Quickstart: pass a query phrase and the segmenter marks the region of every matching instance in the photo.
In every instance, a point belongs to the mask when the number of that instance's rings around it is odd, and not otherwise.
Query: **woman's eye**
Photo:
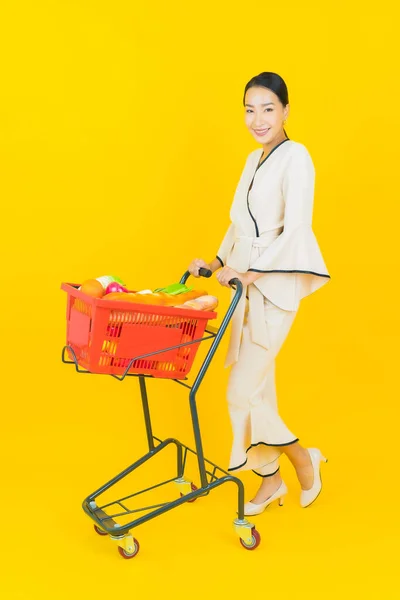
[[[267,110],[265,111],[272,112],[273,110],[272,108],[268,108],[264,110]],[[252,110],[248,109],[247,108],[246,112],[249,113],[253,112]]]

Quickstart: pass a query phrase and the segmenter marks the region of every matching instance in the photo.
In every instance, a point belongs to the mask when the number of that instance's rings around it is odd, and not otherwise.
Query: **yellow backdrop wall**
[[[399,330],[397,295],[399,203],[396,183],[399,130],[395,19],[390,1],[369,7],[362,2],[257,4],[154,2],[143,5],[126,1],[18,0],[1,7],[0,42],[2,62],[0,107],[1,271],[2,468],[0,481],[5,598],[105,598],[117,591],[175,597],[178,588],[195,596],[218,597],[224,591],[234,598],[262,593],[283,598],[374,597],[395,598],[393,565],[398,527],[396,496],[397,373]],[[59,360],[65,337],[65,294],[59,290],[62,281],[76,282],[114,272],[136,289],[160,286],[178,280],[193,257],[213,258],[228,222],[228,210],[247,154],[257,146],[244,126],[243,91],[247,80],[262,71],[277,71],[288,83],[291,112],[286,129],[290,138],[307,145],[316,166],[314,229],[333,281],[305,300],[278,360],[277,384],[281,414],[306,446],[319,446],[330,459],[323,473],[325,490],[313,508],[303,512],[298,505],[299,488],[290,466],[283,460],[282,472],[292,492],[285,508],[264,513],[256,523],[264,542],[254,554],[241,549],[231,529],[237,503],[232,486],[149,523],[135,533],[142,545],[140,556],[126,565],[107,542],[91,534],[91,524],[80,509],[82,498],[146,451],[138,388],[131,379],[121,383],[104,376],[81,377]],[[224,398],[228,373],[223,368],[225,339],[199,393],[199,409],[206,456],[226,468],[232,436]],[[163,380],[148,383],[156,435],[175,435],[193,444],[185,389]],[[169,469],[168,457],[139,476],[139,485]],[[221,299],[220,315],[227,306],[229,293],[214,281],[206,286]],[[242,474],[249,497],[259,483],[252,474]],[[200,584],[206,573],[206,591]]]

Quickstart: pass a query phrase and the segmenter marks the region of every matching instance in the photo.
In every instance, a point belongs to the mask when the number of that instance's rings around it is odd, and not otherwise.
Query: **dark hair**
[[[285,82],[281,76],[273,72],[263,72],[253,77],[247,84],[246,84],[243,97],[243,106],[245,106],[245,98],[247,90],[252,87],[264,87],[275,93],[284,107],[289,103],[288,90]],[[286,132],[284,128],[284,134],[288,137]]]

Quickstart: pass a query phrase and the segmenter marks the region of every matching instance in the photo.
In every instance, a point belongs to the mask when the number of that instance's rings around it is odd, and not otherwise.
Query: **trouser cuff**
[[[265,466],[267,467],[263,467],[259,469],[257,470],[259,471],[253,470],[253,471],[255,474],[259,476],[264,478],[273,476],[274,475],[280,470],[280,467],[279,467],[272,472],[262,472],[268,469],[270,469],[270,465]]]

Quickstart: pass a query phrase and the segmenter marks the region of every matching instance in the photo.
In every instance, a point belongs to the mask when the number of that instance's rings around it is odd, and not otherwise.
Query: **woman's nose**
[[[253,121],[253,126],[256,128],[263,128],[261,127],[267,123],[263,117],[263,116],[256,116]]]

